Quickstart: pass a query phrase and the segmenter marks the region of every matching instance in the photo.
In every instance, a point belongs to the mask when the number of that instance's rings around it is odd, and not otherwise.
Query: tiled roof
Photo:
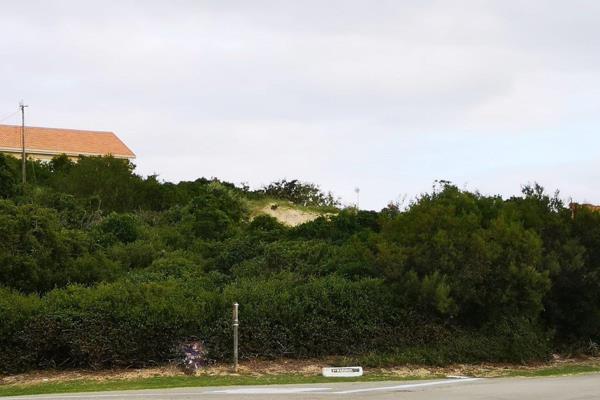
[[[135,154],[112,132],[78,130],[51,128],[29,127],[25,126],[25,144],[26,152],[54,155],[63,153],[73,156],[86,155],[90,156],[107,155],[124,158],[135,158]],[[21,152],[21,127],[12,125],[0,125],[0,151]]]

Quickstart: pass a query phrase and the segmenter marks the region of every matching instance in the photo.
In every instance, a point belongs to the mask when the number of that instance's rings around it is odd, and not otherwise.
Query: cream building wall
[[[53,157],[65,153],[54,153],[46,152],[32,151],[30,152],[26,152],[26,158],[29,160],[36,160],[46,162],[51,161]],[[12,156],[20,160],[21,158],[21,151],[14,151],[0,150],[1,154]],[[101,154],[83,154],[79,155],[67,154],[67,157],[71,160],[75,162],[79,160],[80,156],[101,156]],[[115,156],[115,158],[128,159],[128,157]]]

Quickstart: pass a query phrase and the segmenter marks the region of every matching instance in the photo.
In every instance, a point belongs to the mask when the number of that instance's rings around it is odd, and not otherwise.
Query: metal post
[[[234,303],[233,306],[233,332],[234,336],[233,340],[234,352],[234,372],[238,372],[238,329],[239,325],[238,312],[238,303]]]
[[[26,158],[25,135],[25,120],[24,111],[25,107],[29,107],[26,104],[25,106],[22,100],[19,105],[19,107],[21,111],[22,120],[21,131],[22,152],[21,154],[22,158],[21,162],[22,166],[22,180],[23,186],[26,182]]]

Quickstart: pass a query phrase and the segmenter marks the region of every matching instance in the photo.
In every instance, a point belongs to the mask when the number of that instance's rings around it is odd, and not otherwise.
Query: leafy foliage
[[[16,192],[16,188],[15,175],[13,171],[11,171],[11,167],[5,155],[0,154],[0,198],[8,198],[13,196]]]
[[[339,205],[339,200],[335,198],[331,192],[327,193],[323,193],[317,185],[311,183],[307,183],[296,180],[290,180],[282,179],[282,180],[274,182],[262,188],[261,192],[268,196],[274,197],[287,200],[297,204],[315,206],[325,206],[334,207]]]
[[[431,193],[421,195],[404,210],[393,204],[378,212],[346,209],[291,228],[266,215],[251,217],[246,201],[269,197],[312,206],[333,206],[338,202],[313,184],[282,180],[255,191],[211,178],[174,184],[136,175],[132,163],[110,157],[88,157],[76,163],[61,155],[49,163],[29,162],[27,167],[37,173],[27,186],[21,186],[17,160],[0,155],[0,349],[0,373],[39,367],[102,367],[144,365],[171,360],[178,342],[194,336],[205,341],[213,358],[222,359],[231,355],[230,304],[240,302],[242,357],[298,357],[382,353],[415,363],[494,361],[522,362],[547,357],[551,351],[584,349],[600,341],[600,214],[584,209],[572,214],[555,194],[548,196],[540,185],[524,186],[522,195],[506,199],[461,190],[447,182],[440,182]]]

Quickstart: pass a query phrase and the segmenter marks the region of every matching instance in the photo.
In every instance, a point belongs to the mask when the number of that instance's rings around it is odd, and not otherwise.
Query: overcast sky
[[[0,119],[16,110],[20,98],[28,103],[27,120],[29,125],[115,131],[137,155],[137,171],[142,174],[158,173],[163,180],[177,181],[211,176],[256,187],[281,178],[308,180],[342,197],[345,204],[355,201],[354,187],[361,187],[361,208],[379,209],[392,199],[411,198],[430,189],[435,179],[446,179],[469,189],[508,196],[519,192],[522,184],[537,181],[550,190],[560,189],[563,198],[600,203],[600,1],[478,1],[375,0],[261,1],[30,1],[1,1],[0,18]],[[19,123],[16,115],[1,123]]]

